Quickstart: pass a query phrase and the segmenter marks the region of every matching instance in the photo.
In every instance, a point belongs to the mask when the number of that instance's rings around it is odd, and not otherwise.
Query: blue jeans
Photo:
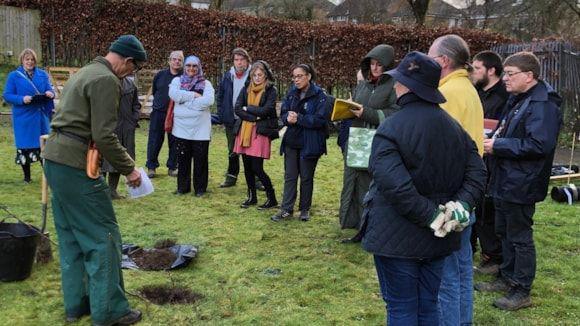
[[[392,258],[375,255],[374,259],[383,300],[387,303],[387,324],[391,326],[438,325],[437,299],[443,266],[444,258],[428,259],[412,259]]]
[[[445,258],[441,283],[439,291],[439,301],[440,325],[470,325],[473,321],[473,255],[470,240],[473,224],[475,220],[473,212],[470,218],[472,223],[462,231],[461,238],[461,248]]]

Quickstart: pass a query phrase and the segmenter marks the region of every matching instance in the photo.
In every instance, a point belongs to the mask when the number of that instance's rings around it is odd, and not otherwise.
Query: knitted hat
[[[135,59],[135,61],[142,62],[147,61],[147,54],[141,42],[133,35],[122,35],[115,41],[111,45],[109,49],[110,52],[114,52],[124,57],[131,57]]]

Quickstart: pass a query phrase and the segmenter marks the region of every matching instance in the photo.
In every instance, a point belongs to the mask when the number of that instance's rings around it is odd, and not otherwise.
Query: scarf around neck
[[[195,56],[189,56],[185,61],[184,65],[188,64],[192,64],[197,65],[198,69],[197,74],[193,76],[188,76],[184,68],[184,71],[180,78],[181,88],[183,90],[194,91],[202,94],[205,87],[205,78],[203,74],[203,71],[200,59]]]
[[[247,104],[252,106],[259,107],[261,99],[265,90],[266,82],[259,85],[255,85],[254,82],[251,82],[248,88],[248,97]],[[251,139],[253,126],[257,123],[243,120],[240,131],[241,141],[241,147],[251,147]]]

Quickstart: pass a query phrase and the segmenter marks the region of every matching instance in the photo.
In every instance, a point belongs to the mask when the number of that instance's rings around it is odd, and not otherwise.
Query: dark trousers
[[[383,300],[387,303],[387,322],[388,326],[427,325],[439,325],[438,294],[444,261],[443,257],[435,259],[412,259],[392,258],[374,255],[374,259]]]
[[[164,142],[165,135],[164,124],[166,115],[165,111],[154,110],[151,112],[150,119],[148,140],[147,149],[147,158],[146,167],[149,169],[157,169],[160,165],[158,159],[159,154]],[[169,152],[166,164],[167,167],[172,170],[177,169],[177,157],[175,145],[175,140],[171,133],[167,133]]]
[[[272,183],[270,178],[264,170],[263,164],[264,160],[263,158],[250,156],[243,154],[242,158],[244,166],[244,173],[246,182],[249,190],[255,192],[256,188],[256,177],[261,181],[264,186],[266,191],[272,191],[273,188]]]
[[[175,136],[176,144],[178,165],[179,167],[177,181],[177,191],[181,193],[186,193],[191,191],[192,175],[192,161],[193,163],[193,183],[195,194],[207,192],[208,178],[208,159],[209,141],[201,141],[182,139]]]
[[[226,126],[225,129],[226,136],[228,148],[228,166],[226,174],[232,177],[237,177],[239,173],[240,167],[239,158],[239,154],[235,153],[233,150],[234,147],[236,134],[235,135],[233,126]]]
[[[284,168],[285,170],[283,199],[281,209],[290,212],[294,212],[294,206],[297,196],[297,191],[298,177],[300,177],[300,194],[299,211],[306,211],[310,209],[312,201],[313,187],[313,180],[318,159],[301,159],[299,149],[294,149],[286,147],[284,155]]]
[[[494,202],[492,197],[486,197],[476,211],[476,222],[473,226],[481,247],[481,255],[483,259],[493,263],[501,264],[502,260],[502,250],[501,241],[495,231],[495,209]]]
[[[495,206],[496,214],[495,229],[502,242],[502,247],[503,261],[500,267],[501,276],[521,287],[525,290],[530,291],[535,276],[536,268],[536,253],[533,238],[533,215],[535,211],[535,204],[527,205],[517,204],[495,199]]]

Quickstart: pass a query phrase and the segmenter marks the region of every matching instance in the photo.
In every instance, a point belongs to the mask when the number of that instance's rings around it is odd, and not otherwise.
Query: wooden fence
[[[579,131],[580,126],[580,55],[569,43],[558,41],[550,41],[548,42],[539,42],[512,44],[504,44],[493,47],[492,50],[500,54],[504,59],[508,56],[517,52],[524,51],[531,51],[539,58],[541,65],[541,70],[540,77],[554,87],[554,88],[564,100],[562,107],[564,118],[564,127],[566,131]]]
[[[42,54],[41,37],[39,31],[41,19],[39,10],[31,10],[6,6],[0,6],[0,64],[6,64],[15,65],[19,64],[18,59],[20,52],[26,48],[30,48],[34,49],[38,56],[38,60],[42,60]]]

